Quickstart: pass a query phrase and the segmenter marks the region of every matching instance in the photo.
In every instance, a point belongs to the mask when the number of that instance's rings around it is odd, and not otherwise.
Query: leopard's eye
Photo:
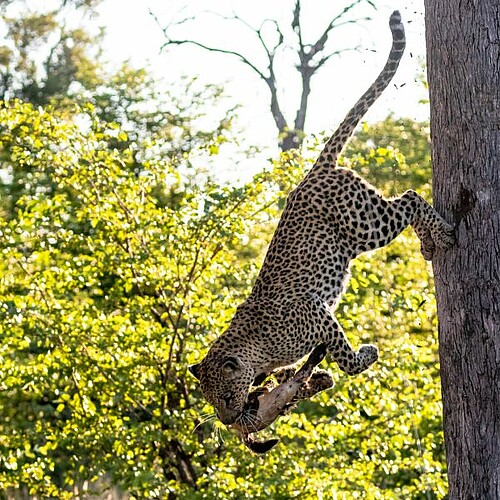
[[[233,396],[232,392],[229,392],[223,395],[223,399],[226,405],[229,405],[231,402]]]

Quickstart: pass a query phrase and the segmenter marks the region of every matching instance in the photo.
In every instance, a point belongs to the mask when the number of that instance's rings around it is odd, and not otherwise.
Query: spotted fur
[[[422,254],[430,260],[436,247],[445,250],[453,244],[453,230],[423,198],[411,190],[398,197],[386,199],[373,187],[351,170],[337,167],[336,160],[363,115],[387,86],[395,73],[405,47],[405,35],[399,12],[395,11],[390,18],[392,45],[386,64],[379,76],[349,112],[337,130],[328,141],[312,169],[288,198],[287,203],[250,296],[238,309],[228,329],[217,339],[202,362],[190,369],[199,379],[204,397],[214,405],[221,422],[232,424],[242,415],[252,382],[277,368],[293,364],[312,351],[317,344],[325,343],[330,356],[346,374],[355,375],[365,370],[378,359],[378,349],[372,345],[363,345],[355,352],[332,312],[346,285],[351,260],[360,254],[386,245],[411,224],[421,241]]]

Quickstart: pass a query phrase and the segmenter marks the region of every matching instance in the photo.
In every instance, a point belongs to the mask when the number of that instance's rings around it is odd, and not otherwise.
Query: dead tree
[[[439,254],[433,262],[438,305],[440,354],[443,400],[445,445],[447,457],[450,499],[491,500],[500,499],[500,121],[500,5],[498,0],[489,0],[457,2],[453,0],[426,0],[426,30],[430,94],[434,197],[436,208],[457,227],[457,245],[445,254]]]
[[[270,96],[270,109],[279,134],[279,145],[282,151],[296,148],[302,144],[309,97],[311,90],[311,79],[331,58],[353,48],[340,47],[332,50],[328,42],[333,30],[343,25],[354,23],[370,18],[349,19],[349,14],[358,5],[365,2],[373,6],[372,0],[355,0],[329,21],[317,39],[312,43],[307,43],[304,39],[303,30],[301,22],[301,0],[296,0],[293,11],[291,26],[293,34],[291,40],[287,39],[287,31],[275,20],[267,19],[256,29],[238,15],[234,14],[230,17],[220,16],[229,21],[240,23],[244,29],[251,30],[265,55],[266,67],[261,67],[249,57],[235,50],[216,47],[192,38],[178,38],[171,35],[172,30],[181,25],[186,25],[194,18],[186,18],[162,28],[165,39],[162,49],[170,46],[190,44],[206,51],[224,54],[234,57],[253,71],[267,86]],[[288,122],[278,97],[279,85],[276,69],[276,60],[284,48],[289,46],[293,47],[297,57],[295,68],[299,72],[301,81],[301,92],[300,99],[293,124]],[[270,24],[275,32],[275,37],[264,36],[264,31]],[[273,37],[273,41],[268,40]]]

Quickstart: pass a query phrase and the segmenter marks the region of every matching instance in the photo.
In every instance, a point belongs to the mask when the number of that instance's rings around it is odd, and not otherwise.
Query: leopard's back
[[[268,250],[260,272],[253,289],[251,296],[273,300],[277,297],[291,297],[305,293],[313,293],[332,306],[344,290],[350,261],[365,249],[364,244],[372,233],[376,237],[378,230],[377,225],[378,209],[384,204],[384,200],[376,190],[351,170],[340,168],[336,165],[337,158],[359,122],[368,109],[388,85],[396,71],[405,47],[404,31],[399,12],[395,11],[389,19],[393,42],[386,64],[377,78],[349,112],[326,144],[310,172],[290,195]]]

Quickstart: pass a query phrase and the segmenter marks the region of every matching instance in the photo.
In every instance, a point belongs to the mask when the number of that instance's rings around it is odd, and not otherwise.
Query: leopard
[[[321,343],[326,345],[328,356],[347,375],[354,376],[366,370],[378,360],[379,352],[375,345],[363,344],[355,351],[335,316],[336,307],[347,286],[351,261],[361,254],[387,245],[410,225],[420,240],[422,256],[431,261],[435,253],[447,250],[455,244],[454,228],[440,216],[434,208],[412,189],[399,196],[387,198],[354,171],[338,164],[338,159],[357,126],[367,111],[387,87],[396,73],[406,45],[405,31],[399,11],[394,11],[389,20],[392,44],[383,69],[346,115],[334,133],[327,141],[314,164],[296,188],[289,193],[280,219],[250,293],[244,302],[238,306],[227,329],[217,338],[201,361],[188,368],[199,381],[202,395],[214,408],[219,421],[228,426],[243,418],[251,387],[277,369],[294,365]]]

